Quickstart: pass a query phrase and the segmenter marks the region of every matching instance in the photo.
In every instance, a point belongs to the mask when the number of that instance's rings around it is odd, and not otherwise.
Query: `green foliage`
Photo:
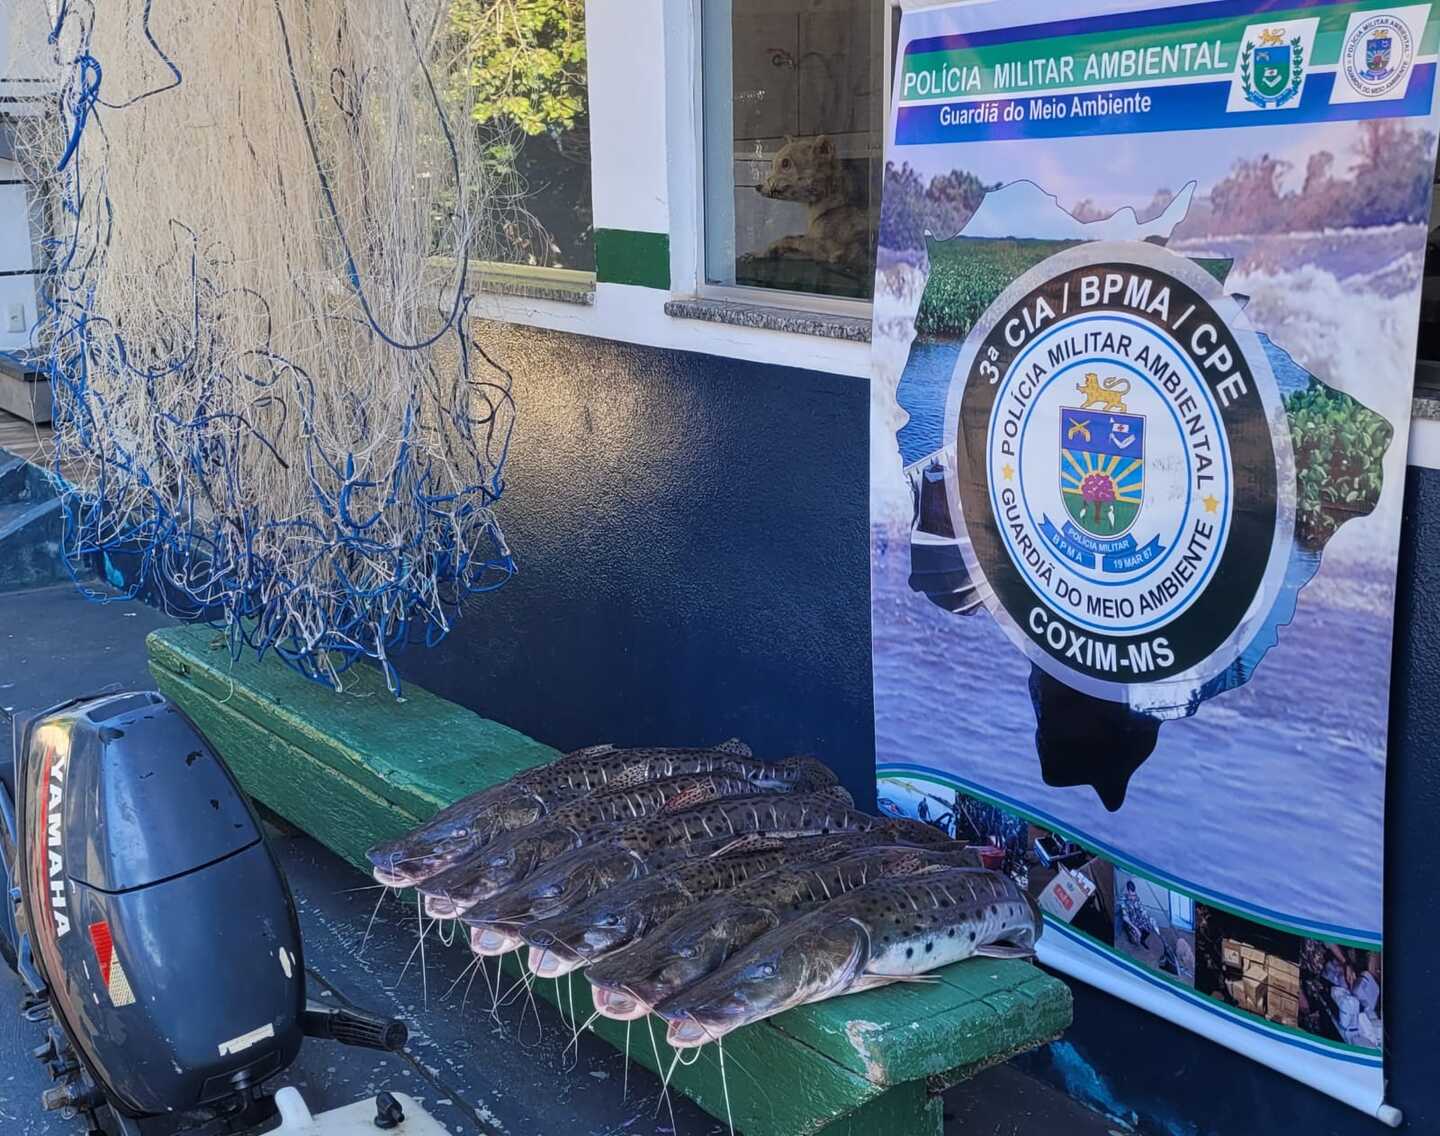
[[[886,165],[880,224],[881,245],[893,253],[924,249],[927,231],[939,240],[948,240],[961,230],[988,191],[999,186],[987,186],[972,173],[956,170],[933,177],[927,187],[917,172],[906,162],[900,165],[890,162]]]
[[[1061,241],[973,238],[958,238],[953,240],[928,242],[930,272],[916,322],[917,334],[934,338],[963,338],[995,298],[1014,280],[1034,265],[1074,243]]]
[[[1307,389],[1290,394],[1285,401],[1296,462],[1298,490],[1296,528],[1298,541],[1305,547],[1317,551],[1345,520],[1370,513],[1378,500],[1383,481],[1382,461],[1393,437],[1393,428],[1385,419],[1353,399],[1312,379]]]
[[[474,118],[481,123],[511,123],[529,136],[574,128],[586,107],[586,55],[584,0],[453,0],[450,15],[451,31],[462,41],[462,76],[475,95]]]

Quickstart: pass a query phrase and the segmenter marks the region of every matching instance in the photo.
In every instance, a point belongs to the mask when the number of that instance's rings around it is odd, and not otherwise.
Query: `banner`
[[[976,845],[1033,891],[1047,915],[1043,960],[1393,1123],[1399,1114],[1383,1103],[1382,858],[1387,717],[1395,577],[1421,284],[1434,167],[1437,16],[1433,5],[1246,0],[1190,4],[997,0],[906,12],[898,38],[876,276],[871,481],[874,680],[879,796],[890,813],[923,818]]]

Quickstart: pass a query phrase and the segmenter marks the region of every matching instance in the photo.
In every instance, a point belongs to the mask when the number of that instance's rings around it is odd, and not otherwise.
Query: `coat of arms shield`
[[[1373,35],[1366,42],[1366,62],[1367,70],[1373,75],[1377,76],[1384,75],[1388,69],[1392,53],[1393,37],[1387,33]]]
[[[1254,89],[1265,98],[1275,98],[1284,92],[1291,83],[1293,48],[1287,43],[1278,45],[1262,46],[1254,48]]]
[[[1069,517],[1085,534],[1103,540],[1119,537],[1132,527],[1142,507],[1145,475],[1145,416],[1131,413],[1063,408],[1061,413],[1060,446],[1060,488]]]

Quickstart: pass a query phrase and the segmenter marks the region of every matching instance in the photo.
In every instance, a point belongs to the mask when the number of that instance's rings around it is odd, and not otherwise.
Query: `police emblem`
[[[1253,613],[1267,611],[1283,584],[1294,523],[1294,483],[1287,431],[1270,429],[1284,415],[1268,359],[1236,306],[1205,271],[1187,259],[1141,242],[1094,242],[1057,254],[1027,272],[993,303],[967,341],[957,364],[947,411],[956,447],[955,475],[948,484],[951,515],[971,577],[1003,631],[1036,665],[1071,688],[1122,703],[1135,685],[1177,683],[1192,689],[1236,661],[1253,631]]]
[[[1282,26],[1259,29],[1255,40],[1247,34],[1240,58],[1241,85],[1247,101],[1260,109],[1277,109],[1293,101],[1300,92],[1305,75],[1305,50],[1302,38],[1298,35],[1287,36],[1286,29]]]
[[[1374,34],[1366,42],[1365,49],[1366,69],[1362,74],[1367,80],[1379,81],[1389,77],[1390,71],[1391,49],[1394,41],[1389,34]]]
[[[1069,517],[1066,535],[1074,537],[1074,526],[1092,538],[1108,542],[1107,553],[1123,548],[1123,536],[1135,522],[1143,505],[1145,416],[1125,413],[1123,400],[1109,403],[1117,410],[1092,411],[1081,408],[1062,408],[1060,418],[1060,486]],[[1097,374],[1089,371],[1077,389],[1083,392],[1099,382]],[[1129,380],[1110,379],[1128,390]]]
[[[1414,7],[1352,15],[1342,50],[1340,60],[1344,83],[1337,82],[1332,101],[1341,102],[1404,97],[1414,62],[1418,30],[1423,27],[1428,6],[1421,6],[1418,16]]]

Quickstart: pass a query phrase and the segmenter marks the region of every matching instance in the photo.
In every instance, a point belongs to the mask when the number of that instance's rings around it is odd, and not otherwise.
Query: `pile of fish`
[[[557,977],[584,967],[598,1013],[623,1021],[655,1012],[667,1021],[669,1043],[680,1048],[698,1046],[796,1005],[918,977],[969,956],[1032,956],[1042,925],[1037,907],[1008,876],[980,868],[975,855],[923,822],[877,818],[858,810],[831,770],[812,757],[759,760],[742,743],[732,741],[711,748],[618,748],[606,745],[578,750],[455,803],[412,832],[369,850],[376,880],[392,887],[418,887],[430,917],[463,922],[475,953],[488,957],[528,948],[529,967],[536,976]]]

